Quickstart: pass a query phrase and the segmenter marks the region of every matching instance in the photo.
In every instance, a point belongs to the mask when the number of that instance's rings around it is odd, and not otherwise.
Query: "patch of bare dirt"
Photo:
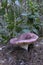
[[[33,47],[31,46],[29,47],[29,51],[27,51],[19,47],[14,47],[10,45],[1,45],[0,43],[0,65],[43,65],[43,38],[40,39],[35,43]]]

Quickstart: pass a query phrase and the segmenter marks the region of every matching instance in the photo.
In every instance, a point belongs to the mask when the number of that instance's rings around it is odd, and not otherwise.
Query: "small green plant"
[[[26,0],[23,4],[22,1],[23,0],[12,0],[9,2],[6,0],[2,0],[1,4],[0,13],[1,17],[2,15],[2,23],[0,20],[1,25],[0,23],[1,30],[0,34],[1,42],[3,43],[7,43],[8,42],[10,38],[17,36],[22,33],[25,32],[33,32],[37,34],[39,34],[40,23],[39,14],[38,7],[39,7],[37,3],[30,0]],[[25,7],[24,8],[24,6],[25,6]],[[3,28],[2,29],[2,27],[3,27]]]
[[[35,33],[38,34],[39,34],[40,24],[39,11],[38,7],[39,9],[39,5],[35,2],[34,2],[31,0],[27,0],[26,2],[27,4],[27,8],[28,6],[27,10],[26,10],[28,15],[27,16],[27,26],[28,26],[30,31]]]

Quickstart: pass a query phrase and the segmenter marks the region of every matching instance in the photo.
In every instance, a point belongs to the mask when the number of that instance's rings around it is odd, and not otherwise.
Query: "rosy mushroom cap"
[[[35,42],[38,38],[38,36],[36,34],[32,33],[25,33],[21,34],[18,38],[12,38],[10,41],[10,43],[15,45],[16,44],[20,45],[25,44],[29,44]]]

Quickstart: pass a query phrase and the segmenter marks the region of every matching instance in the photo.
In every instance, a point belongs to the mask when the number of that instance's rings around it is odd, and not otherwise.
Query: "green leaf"
[[[7,0],[2,0],[2,7],[6,8],[7,6]]]
[[[10,31],[14,29],[14,22],[13,24],[9,24],[7,27]]]
[[[8,39],[8,37],[4,35],[2,35],[2,38],[6,40]]]
[[[4,15],[5,13],[5,9],[4,8],[0,8],[0,15]]]
[[[32,31],[36,34],[38,34],[39,33],[37,29],[34,28]]]
[[[17,33],[20,33],[22,30],[22,28],[18,26],[16,26],[16,29],[15,29]]]

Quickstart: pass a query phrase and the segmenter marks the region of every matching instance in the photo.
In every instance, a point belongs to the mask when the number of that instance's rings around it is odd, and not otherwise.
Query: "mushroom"
[[[23,48],[27,50],[28,50],[28,46],[29,44],[33,44],[38,38],[38,36],[36,34],[32,33],[25,33],[21,34],[18,38],[13,38],[10,40],[10,44],[14,45],[18,45]]]

